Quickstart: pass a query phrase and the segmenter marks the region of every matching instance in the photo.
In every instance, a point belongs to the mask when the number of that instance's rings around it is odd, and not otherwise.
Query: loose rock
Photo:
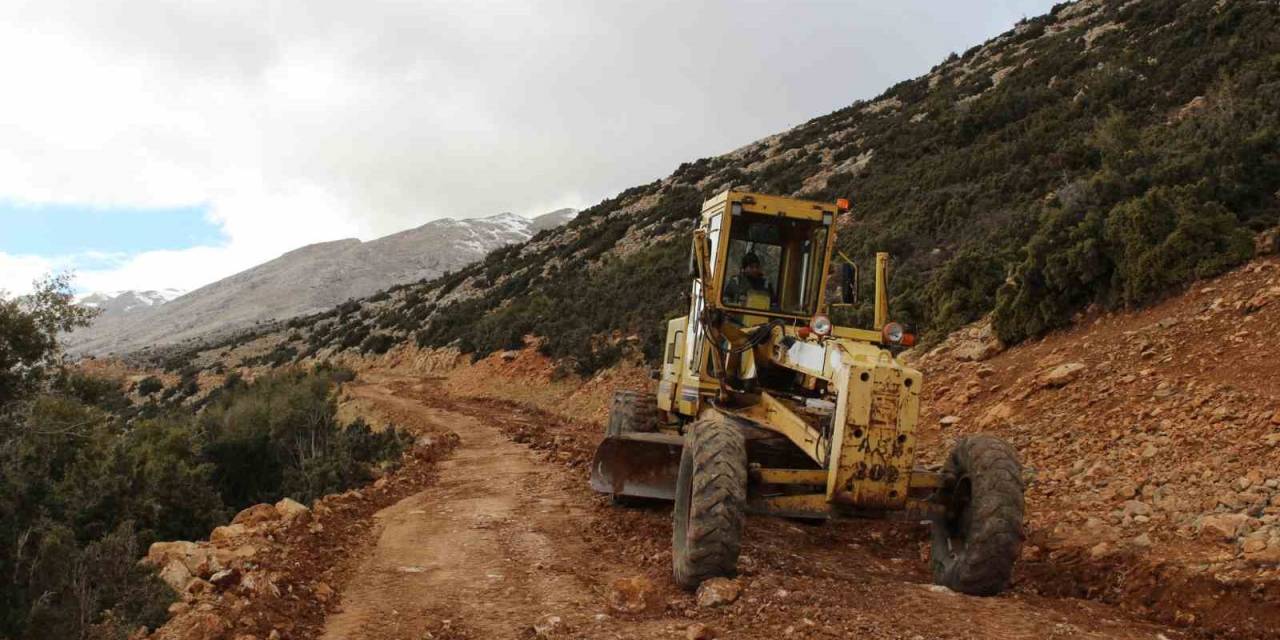
[[[1245,514],[1237,513],[1229,514],[1215,514],[1203,516],[1197,524],[1197,530],[1203,535],[1209,536],[1220,540],[1231,541],[1235,540],[1250,518]]]
[[[716,637],[715,631],[710,627],[701,623],[693,623],[686,628],[686,640],[710,640]]]
[[[285,498],[274,504],[274,509],[279,515],[283,519],[291,524],[296,522],[300,523],[309,521],[311,514],[310,509],[303,505],[289,498]]]
[[[183,591],[192,578],[192,574],[188,568],[181,560],[175,558],[170,560],[164,566],[159,573],[159,578],[173,589],[180,592]]]
[[[533,625],[534,634],[539,637],[544,637],[553,635],[559,632],[563,627],[563,620],[559,615],[547,614],[538,619]]]
[[[635,576],[628,578],[619,578],[612,583],[607,598],[609,607],[616,612],[625,613],[636,613],[644,611],[657,602],[657,589],[649,579],[643,576]]]
[[[1042,374],[1040,381],[1043,386],[1056,388],[1065,386],[1078,379],[1087,367],[1082,363],[1074,362],[1059,365]]]
[[[698,588],[696,596],[697,605],[704,608],[721,606],[730,604],[737,600],[741,593],[741,587],[736,581],[725,578],[713,578],[703,582]]]
[[[242,524],[230,524],[232,525],[221,526],[214,529],[210,535],[210,542],[216,543],[228,541],[240,536],[248,534],[248,528]]]

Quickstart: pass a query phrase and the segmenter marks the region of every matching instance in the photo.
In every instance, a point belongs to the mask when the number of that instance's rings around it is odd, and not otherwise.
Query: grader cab
[[[887,255],[876,255],[874,329],[834,326],[827,315],[830,273],[844,305],[856,294],[857,267],[835,249],[836,220],[849,206],[727,190],[705,202],[692,240],[690,313],[667,322],[666,342],[655,394],[616,393],[604,438],[592,463],[591,486],[622,504],[637,498],[673,500],[673,576],[688,589],[710,577],[734,575],[747,512],[801,518],[892,518],[932,522],[932,563],[935,581],[960,592],[990,596],[1007,588],[1023,537],[1023,484],[1015,451],[1000,439],[983,435],[961,438],[940,470],[926,470],[915,463],[921,372],[903,364],[895,355],[913,344],[913,334],[888,318]]]

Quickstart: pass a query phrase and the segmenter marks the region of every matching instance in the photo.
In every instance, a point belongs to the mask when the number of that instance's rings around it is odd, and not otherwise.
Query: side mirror
[[[839,277],[840,299],[843,304],[857,304],[857,294],[858,272],[856,265],[848,262],[844,262],[839,265]]]

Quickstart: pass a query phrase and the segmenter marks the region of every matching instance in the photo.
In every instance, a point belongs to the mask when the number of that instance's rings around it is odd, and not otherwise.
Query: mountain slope
[[[574,209],[562,209],[531,219],[508,213],[479,219],[444,219],[367,242],[351,239],[309,245],[287,253],[271,261],[193,291],[162,306],[136,310],[124,315],[106,314],[91,327],[69,334],[65,339],[69,351],[83,353],[122,352],[224,333],[274,319],[285,319],[331,307],[353,297],[366,296],[389,285],[431,278],[473,262],[493,249],[528,239],[541,229],[551,228],[574,216]]]
[[[1084,0],[1063,5],[940,64],[929,74],[897,84],[872,101],[861,102],[718,157],[683,164],[668,178],[627,190],[583,212],[570,224],[501,250],[454,274],[314,318],[298,354],[365,344],[363,337],[382,333],[370,346],[412,340],[423,346],[455,345],[479,355],[520,345],[525,334],[543,335],[542,350],[589,371],[611,362],[621,351],[616,337],[636,335],[650,359],[658,354],[662,321],[685,308],[688,235],[703,198],[728,187],[828,200],[850,195],[855,211],[840,220],[840,248],[866,266],[877,249],[892,253],[891,306],[894,317],[937,337],[993,311],[999,337],[1014,342],[1061,326],[1092,304],[1113,308],[1145,304],[1250,258],[1253,235],[1280,220],[1280,4],[1250,0]],[[869,302],[837,321],[870,324]]]
[[[172,289],[161,290],[130,290],[106,292],[96,292],[85,295],[77,300],[77,304],[99,310],[99,318],[118,316],[128,314],[162,305],[184,294],[182,290]]]

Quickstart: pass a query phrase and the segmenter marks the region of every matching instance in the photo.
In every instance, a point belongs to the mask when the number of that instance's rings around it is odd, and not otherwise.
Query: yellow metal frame
[[[697,326],[693,315],[669,320],[667,340],[674,359],[663,363],[658,408],[685,419],[731,414],[785,437],[821,467],[817,470],[753,468],[753,478],[766,485],[811,486],[814,492],[770,497],[756,503],[759,508],[776,513],[823,514],[929,510],[910,493],[940,488],[945,480],[938,474],[913,468],[921,374],[901,364],[881,345],[881,330],[888,321],[887,254],[876,254],[874,315],[875,329],[836,327],[824,338],[800,331],[810,318],[791,314],[726,306],[720,301],[736,205],[743,212],[819,222],[830,216],[815,310],[826,312],[825,284],[837,242],[835,205],[775,196],[727,191],[704,202],[701,226],[694,232],[692,248],[702,299],[692,298],[691,315],[714,310],[789,320],[786,327],[774,328],[768,341],[720,365],[734,368],[759,366],[768,361],[804,374],[803,387],[815,391],[824,385],[837,401],[829,426],[816,427],[768,390],[752,394],[749,401],[732,401],[741,392],[724,389],[710,364],[714,352],[705,329]],[[734,345],[741,345],[751,332],[721,321],[715,330]],[[710,255],[709,225],[716,214],[721,215],[714,255]],[[683,346],[697,343],[695,354]]]

